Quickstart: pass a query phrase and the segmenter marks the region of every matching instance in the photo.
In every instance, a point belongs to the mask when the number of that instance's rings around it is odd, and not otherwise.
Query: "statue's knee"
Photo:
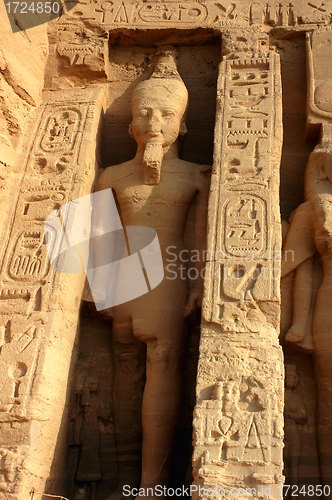
[[[316,247],[321,256],[332,256],[332,231],[328,232],[326,231],[322,231],[320,232],[322,233],[315,237],[315,241]]]
[[[175,352],[168,348],[162,347],[164,346],[156,345],[158,346],[148,349],[147,354],[147,361],[149,365],[152,372],[161,374],[175,370],[177,363],[174,362]]]

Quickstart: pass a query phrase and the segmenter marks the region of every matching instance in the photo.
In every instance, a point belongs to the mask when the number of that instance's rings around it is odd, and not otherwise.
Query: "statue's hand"
[[[190,295],[185,309],[184,316],[186,318],[194,312],[199,307],[201,307],[202,301],[202,293],[198,290],[194,290]]]
[[[301,327],[297,325],[293,325],[288,331],[286,334],[285,339],[286,342],[298,343],[302,343],[304,341],[305,337],[305,328],[301,328]]]

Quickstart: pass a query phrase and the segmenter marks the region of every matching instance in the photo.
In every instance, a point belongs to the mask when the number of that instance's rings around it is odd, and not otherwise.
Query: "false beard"
[[[162,143],[147,143],[145,149],[142,162],[143,164],[143,168],[144,184],[149,185],[158,185],[160,181],[161,166],[164,153],[163,147]]]

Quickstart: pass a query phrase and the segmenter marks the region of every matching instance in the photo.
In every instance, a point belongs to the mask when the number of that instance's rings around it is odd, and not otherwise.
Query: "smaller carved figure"
[[[290,485],[297,485],[298,479],[298,471],[301,454],[301,437],[298,429],[298,425],[305,425],[308,419],[304,405],[301,399],[294,391],[296,389],[298,382],[298,378],[296,372],[296,366],[292,364],[286,364],[285,367],[286,371],[285,378],[285,439],[284,457],[286,482]]]
[[[18,454],[8,449],[0,449],[0,472],[3,476],[4,483],[13,483],[17,472],[18,461]]]
[[[97,483],[102,477],[100,458],[100,436],[98,418],[102,418],[106,426],[110,417],[110,410],[105,407],[101,399],[97,396],[98,382],[96,378],[89,377],[85,381],[81,400],[80,404],[83,408],[83,420],[81,428],[79,441],[80,447],[80,456],[78,468],[76,476],[76,481],[84,483],[86,490],[90,490],[89,500],[96,500],[96,489]],[[86,483],[91,483],[89,489]]]

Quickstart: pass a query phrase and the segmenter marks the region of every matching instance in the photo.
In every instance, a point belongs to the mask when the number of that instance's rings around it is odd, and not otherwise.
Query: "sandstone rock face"
[[[0,198],[1,202],[0,341],[0,500],[56,498],[103,500],[138,496],[170,496],[170,488],[190,488],[193,498],[278,498],[298,495],[332,497],[331,292],[332,163],[331,32],[332,2],[242,2],[133,0],[83,1],[47,24],[12,34],[4,3],[0,5]],[[114,235],[106,205],[93,206],[91,192],[105,196],[110,191],[119,225]],[[138,244],[141,229],[152,231],[159,246]],[[163,278],[150,266],[157,249],[161,258]],[[129,270],[118,263],[127,259],[137,262]],[[118,273],[115,278],[107,274],[110,265]],[[138,276],[146,286],[138,292]],[[121,289],[123,276],[130,276]]]
[[[1,143],[1,160],[12,164],[12,154],[7,150],[15,147],[23,130],[23,124],[30,111],[40,103],[44,82],[45,67],[48,53],[48,45],[46,27],[39,27],[31,29],[28,36],[21,32],[16,34],[12,33],[4,3],[0,8],[2,22],[0,35],[1,45],[0,63],[1,83],[1,127],[0,131]]]

